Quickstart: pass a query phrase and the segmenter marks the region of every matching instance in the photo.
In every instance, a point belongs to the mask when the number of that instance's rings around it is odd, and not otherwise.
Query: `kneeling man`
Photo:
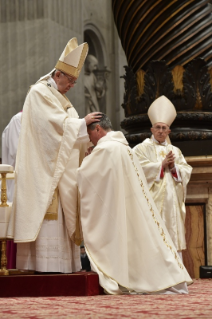
[[[135,293],[173,293],[187,293],[186,283],[192,282],[176,250],[157,209],[150,195],[145,177],[136,155],[132,151],[122,132],[111,131],[111,121],[103,114],[100,122],[96,122],[88,126],[88,132],[91,142],[96,146],[91,154],[86,157],[78,171],[78,184],[81,200],[81,220],[85,247],[93,270],[98,273],[101,286],[110,294]]]

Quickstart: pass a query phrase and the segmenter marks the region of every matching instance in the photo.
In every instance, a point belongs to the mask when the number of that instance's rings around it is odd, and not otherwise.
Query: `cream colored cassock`
[[[76,111],[67,98],[58,92],[56,84],[52,78],[48,76],[48,80],[43,80],[33,86],[26,98],[23,110],[22,121],[22,127],[19,142],[16,166],[16,185],[13,206],[8,232],[8,236],[18,243],[17,260],[17,268],[24,269],[31,269],[44,272],[60,272],[67,273],[81,269],[79,248],[70,239],[74,234],[76,226],[77,210],[78,205],[77,198],[76,170],[79,166],[81,149],[89,140],[84,119],[80,120]],[[47,210],[52,202],[54,191],[58,185],[59,191],[58,220],[48,220],[44,219]]]
[[[125,286],[129,292],[145,293],[151,293],[163,290],[183,282],[191,283],[192,281],[180,259],[149,192],[144,174],[137,158],[133,153],[124,136],[121,132],[110,132],[105,137],[101,138],[91,154],[84,159],[81,166],[78,170],[78,184],[81,200],[81,220],[85,247],[91,263],[92,269],[98,273],[101,286],[110,294],[122,294]]]
[[[2,134],[2,164],[8,164],[14,167],[15,167],[17,149],[19,136],[21,128],[21,124],[22,112],[20,112],[15,115],[12,118],[9,123],[4,130]],[[13,198],[14,188],[14,180],[8,180],[7,183],[7,197],[9,202],[12,202]]]
[[[171,237],[178,251],[186,249],[185,234],[185,220],[186,212],[185,208],[186,188],[190,178],[192,167],[187,164],[180,150],[176,147],[166,142],[159,144],[152,135],[152,139],[147,139],[142,143],[137,145],[133,150],[138,157],[141,166],[145,174],[150,192]],[[160,174],[163,160],[171,150],[175,156],[175,165],[178,178],[174,178],[168,168],[165,169],[163,178],[160,178]]]

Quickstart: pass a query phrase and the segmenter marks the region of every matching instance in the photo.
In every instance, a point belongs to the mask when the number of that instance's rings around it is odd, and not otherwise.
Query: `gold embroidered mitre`
[[[55,67],[57,69],[73,77],[78,78],[79,75],[82,68],[84,64],[84,62],[88,52],[88,44],[84,43],[78,46],[78,43],[76,38],[72,38],[67,44]]]
[[[163,95],[156,99],[150,106],[147,113],[152,125],[159,122],[167,124],[169,126],[171,125],[175,118],[177,114],[174,106],[170,100]]]

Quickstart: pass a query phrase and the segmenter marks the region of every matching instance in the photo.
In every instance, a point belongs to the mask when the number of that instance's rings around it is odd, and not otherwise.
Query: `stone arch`
[[[107,58],[104,40],[102,35],[98,28],[94,25],[90,23],[89,23],[85,25],[84,30],[84,41],[88,43],[89,45],[89,54],[95,55],[99,62],[99,68],[104,68],[106,64],[107,66],[106,56]]]

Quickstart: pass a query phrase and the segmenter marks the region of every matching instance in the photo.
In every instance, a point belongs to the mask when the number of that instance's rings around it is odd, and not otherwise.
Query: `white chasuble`
[[[93,270],[98,273],[101,286],[110,294],[120,294],[125,290],[138,293],[151,293],[163,290],[184,282],[190,283],[193,282],[185,269],[161,217],[149,192],[145,177],[137,157],[129,146],[122,132],[109,132],[106,136],[100,139],[91,154],[85,157],[78,171],[78,184],[81,201],[81,219],[84,242]]]
[[[187,164],[180,150],[176,147],[166,142],[162,145],[158,143],[153,138],[147,139],[142,143],[137,145],[133,150],[137,156],[146,177],[149,189],[154,201],[171,237],[178,251],[186,249],[185,234],[185,220],[186,212],[185,208],[186,190],[191,174],[192,168],[191,166]],[[169,168],[165,169],[163,178],[160,178],[160,174],[162,166],[162,162],[166,156],[171,150],[175,157],[175,165],[178,177],[178,179],[174,178]]]
[[[17,267],[24,269],[32,269],[40,271],[69,272],[81,270],[79,250],[71,240],[75,233],[77,221],[78,199],[76,176],[76,170],[79,166],[80,152],[89,140],[86,132],[84,136],[79,134],[84,120],[78,119],[78,115],[68,99],[51,86],[45,80],[34,85],[28,94],[23,108],[22,123],[17,155],[16,167],[15,190],[11,217],[8,229],[8,236],[18,243]],[[58,216],[53,220],[45,220],[46,213],[52,201],[56,187],[59,191]]]

